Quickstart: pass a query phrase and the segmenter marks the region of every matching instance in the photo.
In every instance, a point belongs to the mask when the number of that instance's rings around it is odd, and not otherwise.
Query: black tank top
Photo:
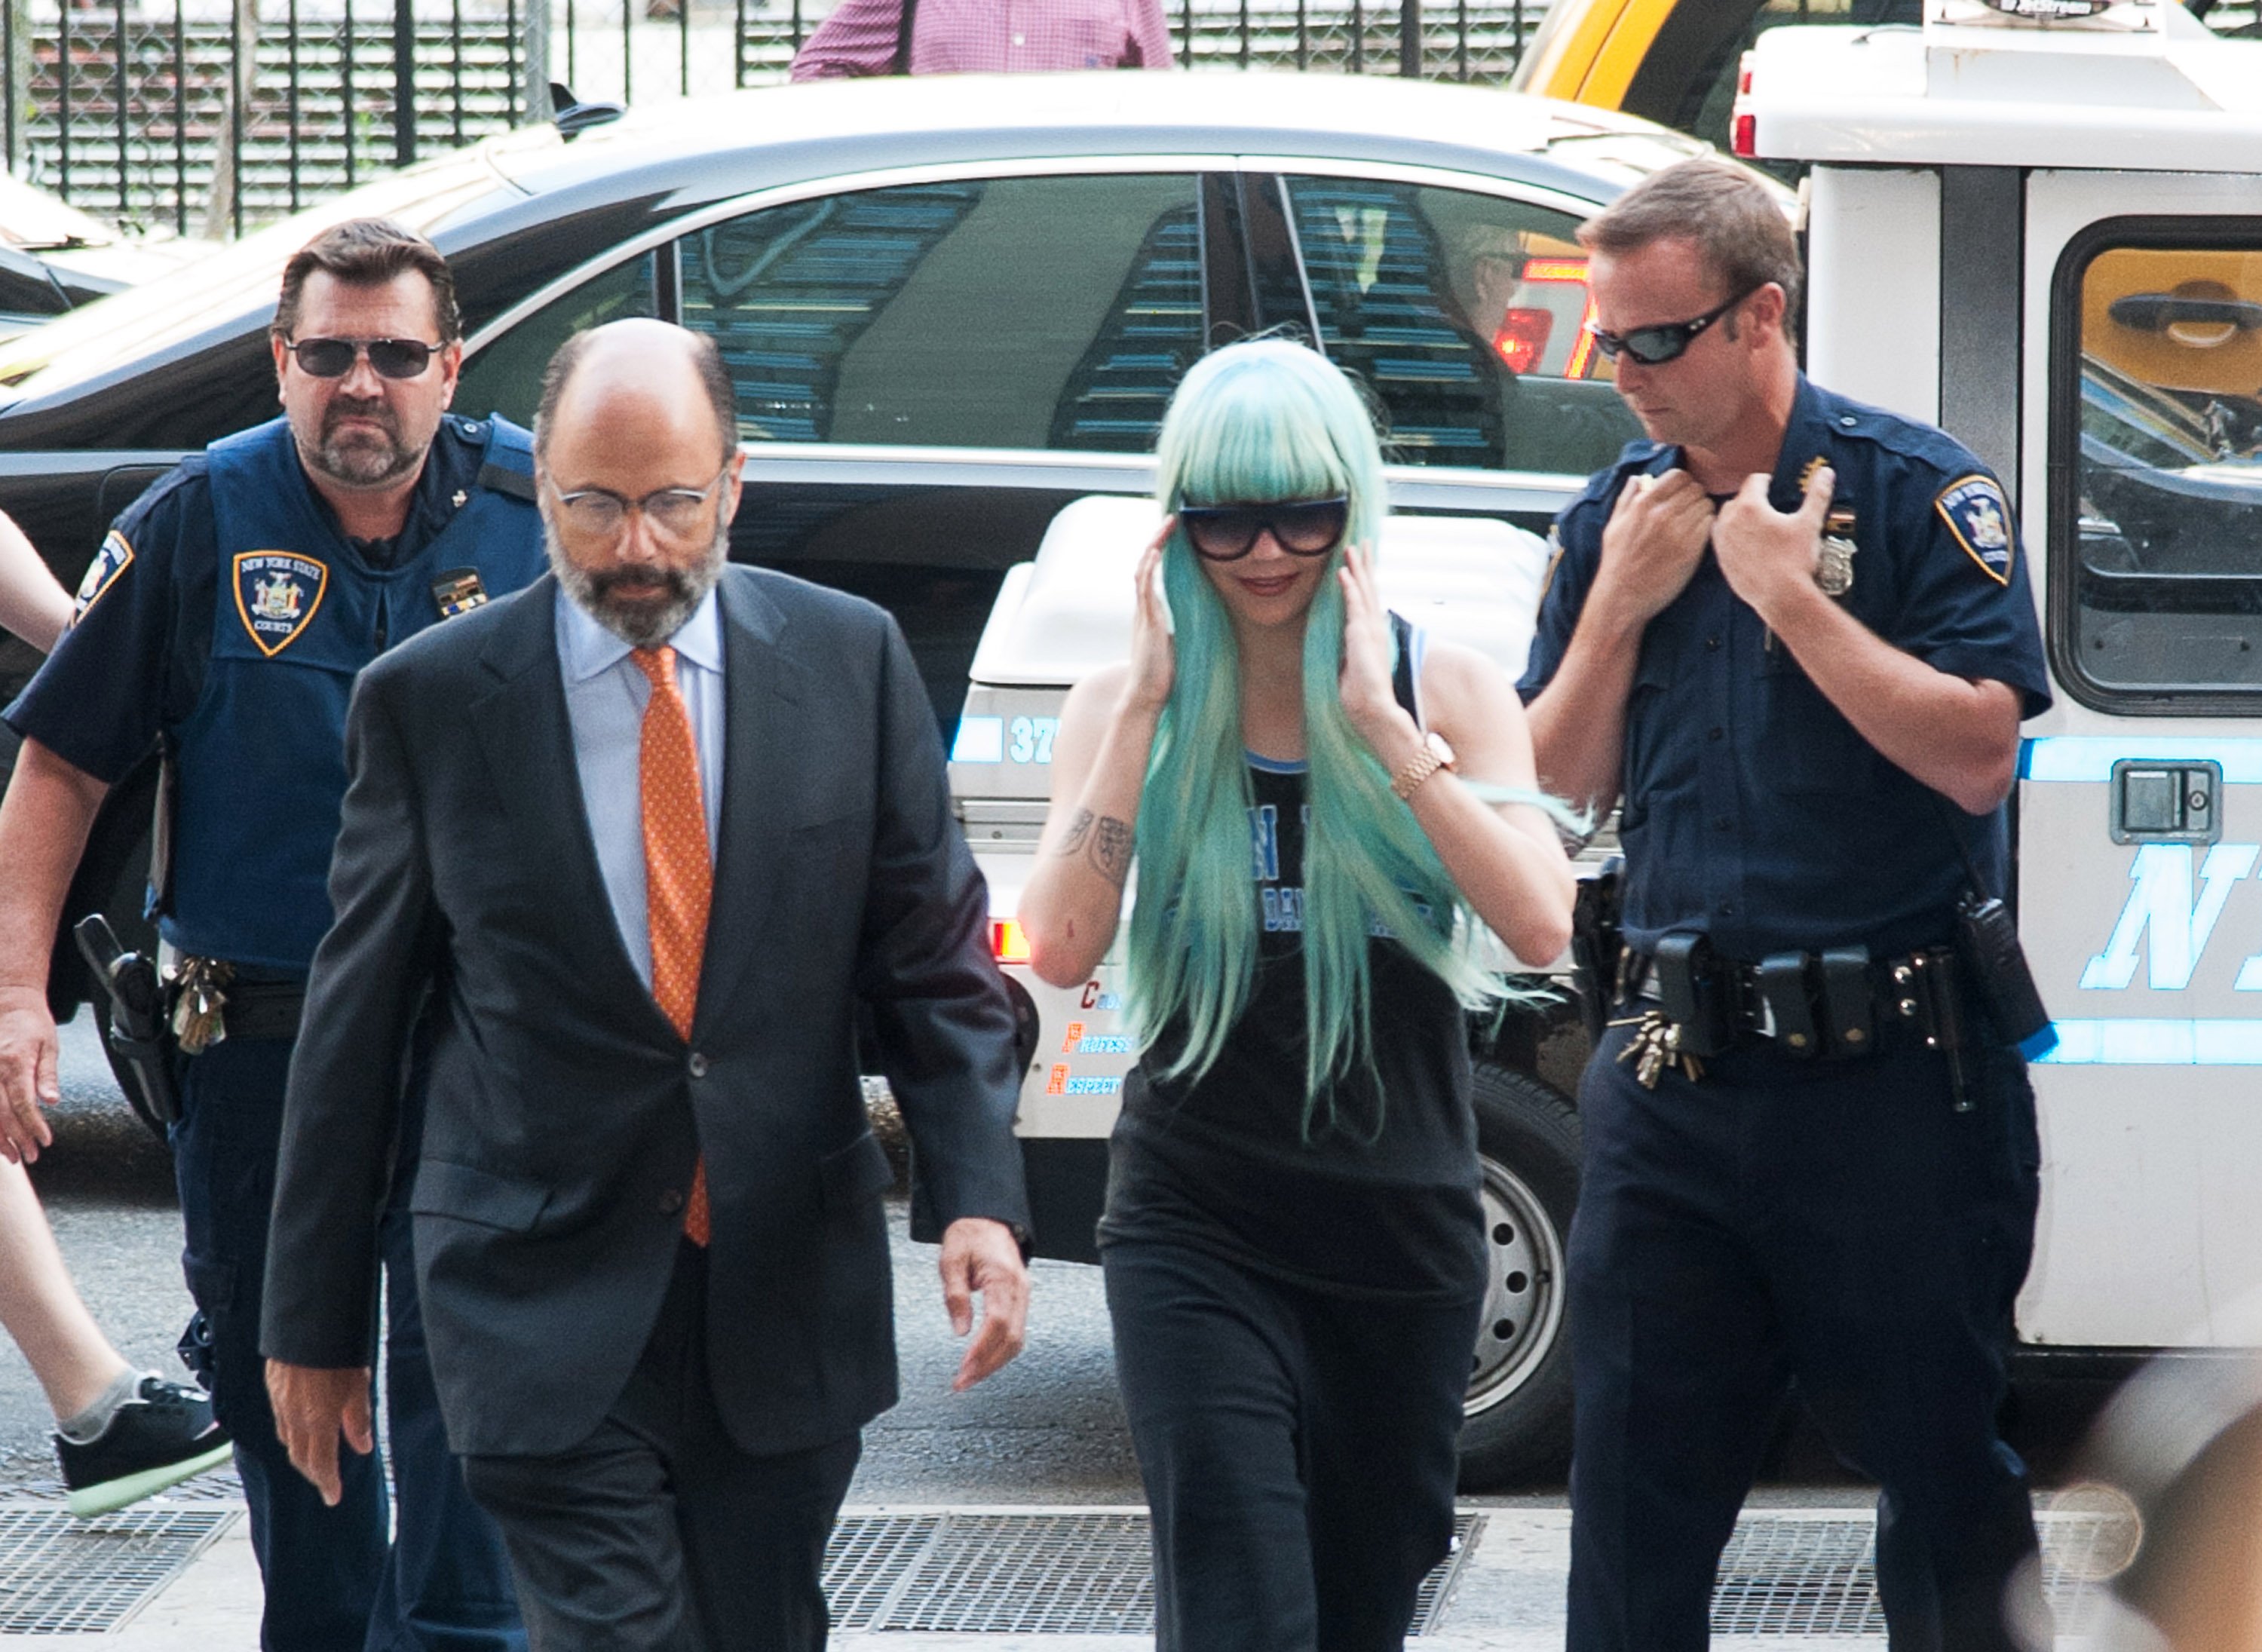
[[[1260,958],[1250,999],[1214,1066],[1197,1082],[1156,1077],[1182,1043],[1183,1029],[1170,1027],[1128,1077],[1113,1137],[1099,1243],[1154,1239],[1187,1244],[1298,1283],[1370,1295],[1459,1302],[1482,1295],[1485,1261],[1466,1014],[1451,991],[1390,938],[1370,942],[1374,1081],[1358,1063],[1305,1127],[1305,977],[1300,946],[1305,781],[1303,769],[1252,761],[1252,870],[1260,923]]]

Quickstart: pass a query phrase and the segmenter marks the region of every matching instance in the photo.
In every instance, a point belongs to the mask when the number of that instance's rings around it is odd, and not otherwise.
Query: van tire
[[[1487,1226],[1488,1296],[1473,1363],[1460,1444],[1460,1485],[1473,1492],[1560,1472],[1568,1461],[1572,1399],[1564,1261],[1579,1183],[1580,1123],[1572,1100],[1530,1075],[1480,1060],[1475,1066],[1473,1093]]]

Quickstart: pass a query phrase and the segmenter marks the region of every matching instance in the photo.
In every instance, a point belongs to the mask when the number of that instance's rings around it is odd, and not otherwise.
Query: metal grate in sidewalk
[[[1742,1517],[1719,1564],[1711,1624],[1714,1635],[1843,1639],[1874,1636],[1882,1643],[1887,1627],[1876,1593],[1874,1521],[1867,1512],[1842,1517],[1750,1511]],[[2090,1581],[2108,1574],[2127,1547],[2127,1538],[2114,1515],[2051,1512],[2036,1518],[2042,1538],[2044,1591],[2062,1633],[2078,1631]]]
[[[55,1509],[0,1508],[0,1634],[39,1635],[97,1634],[118,1627],[176,1579],[238,1515],[230,1509],[141,1509],[81,1522]]]
[[[836,1630],[1152,1635],[1154,1620],[1148,1519],[1141,1511],[1048,1513],[950,1512],[844,1517],[826,1554],[825,1583]],[[1456,1552],[1425,1578],[1411,1631],[1418,1636],[1437,1623],[1461,1564],[1481,1533],[1483,1515],[1458,1516]]]

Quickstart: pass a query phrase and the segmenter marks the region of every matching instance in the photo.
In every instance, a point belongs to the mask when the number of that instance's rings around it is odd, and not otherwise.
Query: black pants
[[[1576,1403],[1569,1652],[1684,1652],[1706,1646],[1714,1571],[1783,1398],[1794,1383],[1838,1454],[1881,1485],[1877,1576],[1894,1652],[2009,1652],[2005,1605],[2041,1612],[2035,1534],[2024,1466],[1996,1434],[2011,1307],[2032,1250],[2038,1161],[2031,1090],[2013,1053],[1973,1054],[1970,1111],[1954,1111],[1943,1057],[1913,1047],[1850,1062],[1794,1064],[1767,1045],[1747,1044],[1710,1064],[1696,1084],[1669,1072],[1651,1092],[1617,1058],[1629,1034],[1605,1036],[1580,1093],[1586,1168],[1567,1259]]]
[[[199,1313],[182,1346],[184,1359],[211,1391],[216,1414],[230,1431],[264,1586],[261,1644],[266,1652],[517,1652],[527,1646],[498,1533],[466,1493],[457,1459],[450,1453],[426,1353],[406,1208],[421,1134],[421,1087],[407,1090],[400,1159],[380,1234],[385,1274],[387,1419],[397,1497],[388,1509],[385,1466],[380,1456],[340,1449],[342,1502],[332,1509],[291,1464],[274,1429],[257,1338],[290,1041],[234,1037],[176,1064],[184,1114],[171,1133],[186,1236],[184,1270]]]
[[[1120,1383],[1152,1518],[1159,1652],[1380,1652],[1401,1647],[1423,1577],[1450,1552],[1461,1404],[1482,1301],[1442,1306],[1359,1300],[1302,1289],[1181,1244],[1115,1241],[1102,1254]]]
[[[707,1372],[705,1252],[685,1243],[655,1330],[624,1391],[593,1434],[573,1451],[552,1456],[468,1456],[463,1461],[472,1496],[502,1527],[534,1652],[814,1652],[825,1645],[829,1622],[820,1582],[825,1546],[861,1451],[857,1433],[805,1452],[751,1456],[732,1442],[714,1405]]]

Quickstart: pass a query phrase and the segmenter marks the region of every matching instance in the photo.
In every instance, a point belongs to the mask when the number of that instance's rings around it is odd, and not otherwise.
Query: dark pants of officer
[[[457,1461],[448,1451],[425,1349],[406,1208],[421,1109],[403,1120],[403,1163],[381,1230],[386,1282],[386,1420],[399,1492],[399,1537],[388,1547],[388,1495],[382,1456],[340,1449],[343,1497],[331,1509],[292,1465],[275,1432],[259,1347],[259,1320],[290,1040],[230,1038],[179,1063],[184,1107],[172,1137],[187,1239],[184,1266],[199,1317],[183,1344],[184,1357],[212,1393],[216,1414],[231,1432],[266,1593],[261,1643],[265,1652],[522,1652],[526,1644],[500,1538],[465,1491]]]
[[[825,1548],[861,1452],[859,1432],[805,1450],[756,1456],[738,1447],[716,1407],[709,1370],[707,1252],[684,1241],[655,1327],[623,1391],[590,1436],[568,1452],[545,1455],[473,1455],[464,1459],[467,1483],[502,1527],[518,1578],[535,1652],[821,1652],[830,1628],[821,1576]]]
[[[1996,1434],[2011,1307],[2032,1250],[2039,1162],[2031,1092],[2017,1055],[1999,1050],[1970,1054],[1971,1111],[1954,1111],[1944,1057],[1909,1042],[1862,1060],[1798,1063],[1755,1039],[1707,1064],[1698,1083],[1670,1072],[1650,1092],[1617,1057],[1631,1034],[1608,1033],[1581,1087],[1585,1174],[1567,1257],[1576,1404],[1569,1652],[1676,1652],[1706,1646],[1714,1572],[1783,1399],[1794,1383],[1838,1455],[1881,1485],[1878,1583],[1894,1652],[2011,1652],[2006,1611],[2031,1624],[2043,1612],[2025,1467]]]
[[[1368,1301],[1293,1286],[1181,1244],[1120,1240],[1105,1247],[1103,1263],[1120,1385],[1152,1518],[1158,1652],[1393,1652],[1402,1645],[1423,1576],[1450,1553],[1462,1399],[1482,1300],[1442,1304]]]

